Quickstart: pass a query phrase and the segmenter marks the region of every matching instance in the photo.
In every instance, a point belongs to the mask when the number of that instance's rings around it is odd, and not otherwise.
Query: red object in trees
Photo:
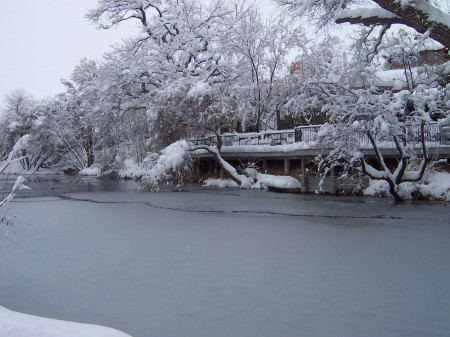
[[[294,61],[296,62],[292,62],[290,68],[290,74],[293,75],[295,73],[300,73],[301,69],[300,66],[300,62],[298,61]]]

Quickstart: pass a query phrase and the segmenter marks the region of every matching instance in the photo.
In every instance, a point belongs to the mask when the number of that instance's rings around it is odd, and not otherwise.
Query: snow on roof
[[[380,87],[392,87],[392,90],[402,90],[407,85],[404,72],[404,69],[392,69],[394,70],[379,71],[376,75],[377,79],[375,81],[375,86]]]
[[[378,87],[392,87],[392,90],[396,91],[401,90],[407,88],[407,83],[405,75],[405,70],[401,68],[402,69],[394,69],[379,71],[375,74],[376,78],[373,84]],[[420,78],[423,74],[427,73],[424,67],[413,67],[411,70],[413,78]],[[443,64],[444,69],[444,73],[449,71],[450,67],[450,61]]]

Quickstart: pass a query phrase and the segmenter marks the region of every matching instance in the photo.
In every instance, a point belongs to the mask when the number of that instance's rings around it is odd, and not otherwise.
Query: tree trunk
[[[397,185],[393,182],[389,180],[385,180],[387,181],[389,185],[389,189],[390,193],[394,198],[397,201],[403,201],[403,199],[399,194],[396,189],[396,187]]]
[[[86,132],[85,137],[85,143],[84,145],[87,156],[87,166],[89,167],[93,165],[95,160],[94,151],[94,147],[93,130],[92,126],[87,126],[85,132]]]

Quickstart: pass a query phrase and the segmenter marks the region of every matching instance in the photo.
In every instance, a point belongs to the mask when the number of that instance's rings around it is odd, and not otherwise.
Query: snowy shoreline
[[[444,172],[433,172],[422,184],[406,183],[403,186],[404,192],[409,200],[446,201],[450,201],[450,173]],[[127,168],[119,171],[111,176],[100,174],[100,170],[96,167],[82,170],[78,175],[65,175],[64,173],[47,170],[42,172],[38,172],[33,174],[38,180],[48,177],[71,177],[75,179],[77,176],[81,178],[85,177],[95,178],[101,180],[109,179],[116,180],[132,180],[139,181],[145,172],[142,168],[134,169]],[[281,176],[266,174],[258,174],[260,182],[251,188],[266,189],[270,186],[289,189],[292,188],[301,188],[301,184],[299,180],[289,176]],[[378,181],[370,181],[368,187],[362,190],[361,196],[390,197],[388,185],[384,180]],[[196,183],[200,186],[220,188],[240,188],[232,179],[219,178],[212,176],[210,177],[204,177],[200,182]],[[16,177],[17,173],[1,174],[0,177],[11,178]],[[346,194],[337,194],[340,195],[348,195]]]
[[[443,171],[436,171],[431,173],[424,179],[423,183],[402,183],[401,190],[406,200],[411,199],[434,201],[450,201],[450,173]],[[259,183],[251,187],[265,189],[269,186],[288,189],[301,188],[301,182],[297,179],[291,176],[284,176],[268,174],[264,174],[255,172]],[[115,174],[119,179],[131,179],[140,180],[147,171],[130,160],[124,163],[124,167]],[[388,183],[383,180],[370,180],[368,186],[361,191],[363,196],[390,197]],[[237,183],[231,179],[217,178],[212,176],[206,177],[199,182],[202,186],[222,188],[239,187]],[[93,176],[102,177],[99,167],[93,167],[82,170],[79,174],[83,176]]]

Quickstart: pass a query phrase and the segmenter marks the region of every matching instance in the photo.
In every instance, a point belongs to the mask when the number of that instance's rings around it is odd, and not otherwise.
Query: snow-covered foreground
[[[307,195],[276,194],[265,191],[233,189],[220,190],[204,188],[180,193],[97,192],[70,194],[70,199],[50,198],[16,199],[10,212],[18,214],[18,220],[9,238],[0,241],[4,256],[0,258],[0,305],[15,311],[46,317],[106,326],[123,331],[135,337],[164,336],[224,336],[348,337],[445,336],[450,330],[450,216],[446,204],[395,204],[385,199],[360,199]]]
[[[47,337],[80,337],[84,336],[107,337],[130,337],[130,336],[113,329],[105,327],[57,320],[19,313],[12,311],[0,306],[0,337],[30,337],[34,336]]]

